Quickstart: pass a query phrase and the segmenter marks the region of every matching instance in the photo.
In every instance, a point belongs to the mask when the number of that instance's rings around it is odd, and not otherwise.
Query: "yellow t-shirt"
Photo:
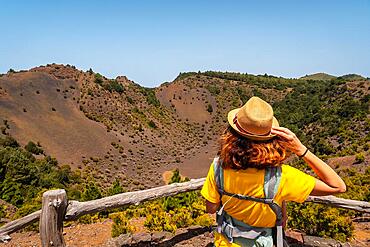
[[[207,200],[213,203],[219,203],[221,199],[225,210],[229,215],[250,225],[258,227],[271,227],[275,226],[276,217],[274,213],[267,204],[260,203],[232,198],[226,195],[221,198],[219,193],[218,193],[214,175],[213,163],[212,163],[205,182],[201,191],[202,196]],[[302,172],[297,169],[287,165],[282,165],[282,172],[280,184],[274,199],[281,207],[282,201],[287,201],[304,202],[311,192],[315,184],[315,178]],[[263,188],[265,171],[254,168],[250,168],[243,170],[224,169],[224,190],[228,192],[247,195],[261,198],[265,197]],[[215,234],[215,246],[238,246],[237,244],[229,245],[223,237]]]

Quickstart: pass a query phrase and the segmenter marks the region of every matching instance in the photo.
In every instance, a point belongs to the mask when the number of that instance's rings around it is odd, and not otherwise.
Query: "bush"
[[[211,104],[208,104],[207,109],[208,112],[211,113],[213,112],[213,108]]]
[[[160,102],[159,101],[156,97],[155,92],[153,89],[147,88],[142,88],[141,91],[144,96],[146,96],[147,103],[150,105],[152,105],[158,107],[160,106]]]
[[[18,143],[13,137],[9,136],[5,136],[5,138],[1,138],[0,136],[0,146],[4,147],[8,147],[15,148],[19,147],[19,144]]]
[[[200,216],[195,219],[195,223],[196,225],[205,226],[212,226],[214,222],[213,218],[208,214],[204,214]]]
[[[108,190],[108,194],[109,196],[112,195],[123,193],[124,191],[123,187],[121,186],[119,181],[117,178],[113,183],[111,187]]]
[[[241,101],[242,102],[244,103],[248,101],[247,100],[251,97],[251,95],[246,93],[244,88],[239,86],[235,89],[237,90],[237,94],[238,94]]]
[[[43,154],[44,152],[41,148],[37,146],[34,142],[30,141],[29,141],[27,145],[26,144],[25,149],[29,152],[37,155],[39,154]]]
[[[88,201],[98,199],[102,197],[102,196],[101,192],[99,188],[95,183],[91,182],[89,183],[88,183],[84,189],[84,190],[81,197],[82,201]]]
[[[96,213],[94,214],[90,214],[84,215],[78,218],[78,222],[84,224],[90,224],[98,222],[100,222],[100,213]]]
[[[110,215],[110,217],[113,221],[112,229],[111,234],[112,237],[117,237],[122,234],[132,233],[135,231],[135,227],[129,224],[129,221],[124,212],[118,212],[120,213],[115,213]]]
[[[5,205],[0,205],[0,220],[2,218],[6,218],[7,217],[6,210],[5,212],[6,208]]]
[[[123,85],[122,85],[115,80],[109,80],[109,82],[105,84],[104,85],[103,87],[110,92],[114,92],[113,91],[120,93],[124,92],[124,88]]]
[[[153,231],[164,231],[175,232],[177,228],[176,225],[171,219],[170,215],[163,211],[161,207],[158,205],[154,205],[146,208],[148,213],[146,216],[146,221],[145,219],[144,225],[148,230]]]
[[[355,157],[355,163],[361,163],[365,161],[365,158],[363,154],[362,153],[358,153]]]
[[[134,103],[133,99],[131,97],[127,96],[126,98],[129,103],[132,104]]]
[[[192,216],[192,214],[190,210],[186,208],[179,208],[171,214],[171,218],[172,222],[176,225],[176,228],[180,228],[189,226],[193,224],[194,222]]]
[[[181,177],[179,171],[179,170],[177,167],[173,172],[172,176],[170,180],[169,184],[176,183],[182,182],[181,181]]]
[[[218,86],[212,85],[208,85],[207,88],[210,93],[214,96],[217,96],[220,92],[220,88]]]
[[[72,171],[69,166],[66,165],[59,167],[57,161],[49,156],[47,156],[42,159],[37,159],[29,152],[20,148],[7,147],[5,148],[0,148],[0,183],[1,199],[2,199],[18,207],[19,207],[33,200],[38,194],[41,191],[53,188],[63,188],[65,189],[75,183],[80,183],[79,179],[79,175]]]
[[[354,229],[351,221],[349,217],[343,214],[345,211],[317,204],[312,204],[308,203],[302,204],[292,203],[288,203],[287,209],[288,213],[288,227],[301,230],[308,234],[313,235],[324,237],[328,237],[336,239],[343,242],[347,241],[353,234]]]
[[[265,95],[260,92],[261,91],[256,88],[253,88],[252,91],[253,96],[255,96],[259,97],[263,99],[265,98]]]
[[[101,74],[97,73],[96,73],[94,77],[94,82],[97,84],[102,85],[103,81],[103,76]]]
[[[155,125],[154,121],[150,120],[148,123],[149,127],[153,128],[157,128],[156,123]]]

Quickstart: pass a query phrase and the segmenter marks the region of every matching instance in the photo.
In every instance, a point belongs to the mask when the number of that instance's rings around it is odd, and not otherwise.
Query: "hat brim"
[[[228,113],[228,121],[231,127],[239,134],[249,139],[256,140],[267,140],[271,139],[277,135],[270,134],[268,135],[256,135],[243,132],[240,131],[234,123],[233,119],[234,121],[235,116],[240,109],[241,108],[238,108],[233,110]],[[274,116],[272,126],[275,127],[279,127],[279,125],[278,121]]]

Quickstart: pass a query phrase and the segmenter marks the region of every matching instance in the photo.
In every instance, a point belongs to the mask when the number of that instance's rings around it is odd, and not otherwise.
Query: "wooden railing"
[[[68,201],[65,190],[62,189],[46,191],[43,195],[42,204],[42,209],[24,217],[13,221],[6,224],[0,228],[0,240],[5,241],[10,241],[9,234],[14,232],[40,219],[39,229],[42,246],[65,246],[62,230],[64,220],[75,220],[84,215],[103,211],[105,210],[117,208],[128,205],[137,205],[145,201],[153,200],[158,198],[175,195],[179,193],[192,191],[200,189],[206,179],[202,178],[200,179],[195,179],[182,183],[176,183],[150,189],[119,194],[95,200],[83,202],[73,201]],[[329,205],[335,207],[354,210],[366,213],[370,213],[370,203],[366,202],[339,198],[332,196],[311,196],[305,201]]]

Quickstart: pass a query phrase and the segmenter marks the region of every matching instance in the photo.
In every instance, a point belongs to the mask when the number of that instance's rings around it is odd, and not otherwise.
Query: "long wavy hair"
[[[287,156],[285,148],[279,144],[278,138],[274,138],[264,141],[255,141],[244,137],[238,134],[230,125],[221,136],[220,141],[219,157],[223,160],[222,164],[223,168],[242,169],[253,167],[259,169],[264,169],[268,166],[280,166]]]

